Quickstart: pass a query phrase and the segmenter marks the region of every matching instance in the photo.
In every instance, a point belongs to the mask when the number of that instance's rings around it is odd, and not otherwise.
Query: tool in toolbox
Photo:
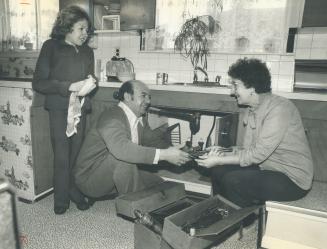
[[[232,232],[237,232],[241,228],[243,219],[253,213],[259,211],[258,230],[258,234],[257,241],[252,242],[257,244],[257,248],[260,248],[263,233],[264,215],[264,205],[258,205],[245,208],[241,208],[219,195],[213,196],[200,196],[193,193],[186,193],[184,184],[175,182],[167,181],[140,191],[126,194],[116,198],[116,212],[121,216],[134,220],[134,249],[202,249],[224,240],[230,236]]]

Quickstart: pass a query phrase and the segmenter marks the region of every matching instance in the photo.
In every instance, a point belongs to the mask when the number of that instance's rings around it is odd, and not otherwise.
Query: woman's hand
[[[228,151],[231,149],[225,150],[213,149],[207,154],[200,157],[196,161],[200,167],[201,166],[208,168],[221,165],[239,165],[240,163],[240,158],[239,153],[235,152],[236,151],[230,152]]]
[[[90,75],[88,75],[88,78],[84,80],[84,84],[80,90],[78,92],[78,96],[85,96],[91,92],[96,86],[96,80]]]
[[[205,149],[208,151],[209,151],[208,154],[208,156],[223,156],[225,155],[225,151],[223,147],[217,146],[212,146]]]
[[[220,159],[219,161],[219,156],[212,154],[209,153],[199,157],[199,159],[195,159],[195,160],[199,166],[205,167],[206,168],[210,168],[219,165]]]
[[[90,93],[96,86],[96,80],[90,75],[88,75],[88,78],[84,80],[72,83],[69,88],[69,91],[74,92],[78,92],[78,96],[84,96]]]
[[[81,88],[82,88],[84,84],[84,80],[76,82],[75,82],[70,85],[69,90],[69,91],[74,92],[79,92]]]

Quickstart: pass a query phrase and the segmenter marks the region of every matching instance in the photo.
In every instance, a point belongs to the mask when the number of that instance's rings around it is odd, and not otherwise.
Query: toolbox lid
[[[184,184],[170,181],[166,181],[159,184],[143,190],[129,193],[122,195],[117,198],[115,203],[116,207],[116,213],[131,218],[136,218],[134,212],[136,210],[143,212],[150,212],[154,210],[174,202],[180,199],[186,195],[185,188]]]

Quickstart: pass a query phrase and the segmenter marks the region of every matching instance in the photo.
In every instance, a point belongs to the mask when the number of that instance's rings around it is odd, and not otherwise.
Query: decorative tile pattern
[[[0,142],[0,156],[1,160],[0,167],[0,176],[7,178],[16,188],[18,196],[29,200],[33,199],[34,193],[33,168],[32,151],[30,124],[30,107],[32,104],[32,97],[33,93],[31,89],[25,88],[0,87],[0,129],[1,133]]]

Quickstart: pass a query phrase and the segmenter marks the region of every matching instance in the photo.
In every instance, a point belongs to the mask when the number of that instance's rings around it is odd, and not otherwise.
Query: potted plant
[[[209,15],[202,15],[204,16],[199,16],[186,20],[181,29],[175,40],[174,45],[174,50],[180,51],[181,55],[185,57],[185,58],[190,57],[191,62],[194,70],[198,68],[199,62],[202,69],[205,70],[207,69],[207,57],[209,54],[208,35],[212,35],[218,32],[221,28],[219,22]]]
[[[33,50],[33,43],[31,41],[30,35],[28,32],[24,34],[22,38],[22,43],[26,50]]]

